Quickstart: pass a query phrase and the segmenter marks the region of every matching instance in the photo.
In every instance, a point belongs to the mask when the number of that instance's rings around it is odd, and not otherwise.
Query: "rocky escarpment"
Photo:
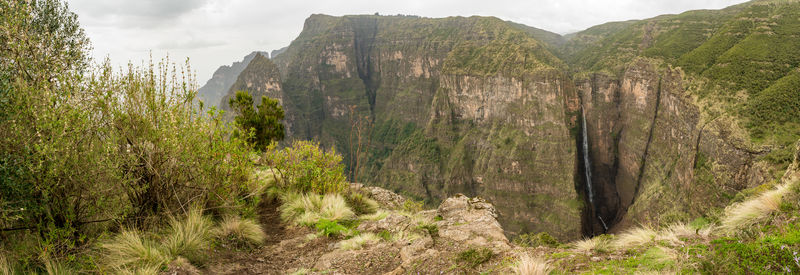
[[[205,107],[209,108],[213,106],[218,107],[221,99],[225,96],[242,71],[247,67],[253,58],[260,54],[265,55],[269,53],[256,51],[251,53],[244,57],[242,61],[238,62],[234,62],[231,66],[222,66],[216,70],[211,78],[198,91],[197,99],[203,101]]]
[[[791,160],[791,143],[800,138],[800,118],[792,113],[800,104],[796,91],[798,58],[797,24],[800,5],[795,1],[754,1],[719,10],[694,11],[648,19],[604,24],[566,37],[494,18],[477,17],[425,18],[402,16],[310,16],[298,38],[273,60],[277,68],[264,75],[244,73],[241,89],[259,92],[262,87],[274,87],[269,94],[280,99],[286,112],[288,139],[313,139],[343,154],[352,180],[381,186],[433,205],[457,193],[484,197],[497,207],[498,219],[508,233],[544,231],[565,240],[622,229],[632,224],[687,221],[722,208],[741,191],[777,179]]]
[[[340,17],[315,15],[307,20],[303,32],[275,61],[281,71],[285,108],[294,110],[295,117],[289,122],[293,138],[318,140],[344,154],[346,163],[352,164],[360,158],[358,180],[389,188],[434,204],[456,193],[485,197],[497,206],[501,223],[511,232],[530,231],[546,231],[563,238],[576,238],[581,235],[580,222],[581,200],[576,192],[573,178],[575,173],[574,124],[575,93],[570,80],[563,72],[565,66],[539,42],[526,33],[498,19],[481,17],[432,19],[413,17],[354,16]],[[368,118],[371,127],[362,134],[369,135],[369,147],[357,155],[352,125],[354,117]]]

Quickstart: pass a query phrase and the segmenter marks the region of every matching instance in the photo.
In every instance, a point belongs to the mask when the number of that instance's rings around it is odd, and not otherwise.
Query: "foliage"
[[[514,241],[515,244],[526,247],[536,247],[540,246],[551,247],[556,247],[560,245],[559,241],[544,231],[536,234],[531,233],[519,235]]]
[[[326,219],[319,219],[314,226],[321,234],[327,237],[333,237],[345,235],[348,232],[348,228],[338,223],[338,222]]]
[[[237,91],[234,98],[229,98],[229,105],[236,115],[234,120],[245,132],[249,133],[246,138],[257,150],[265,150],[271,142],[283,140],[285,133],[284,127],[280,122],[284,117],[284,112],[278,101],[270,98],[266,96],[262,96],[260,103],[255,110],[253,107],[254,103],[251,95],[245,91]]]
[[[293,141],[292,146],[281,150],[276,150],[274,142],[268,149],[265,157],[267,164],[274,168],[280,176],[279,185],[281,188],[290,190],[294,192],[313,192],[318,194],[335,193],[340,193],[347,189],[348,185],[343,173],[344,167],[341,162],[343,158],[332,149],[326,152],[320,148],[318,143],[307,141]]]
[[[728,238],[722,238],[712,241],[707,254],[707,260],[702,262],[701,268],[703,272],[719,274],[739,274],[743,273],[758,274],[768,274],[781,273],[794,274],[800,272],[800,256],[798,252],[800,248],[800,226],[795,224],[788,227],[786,233],[766,236],[753,241],[744,242],[738,239]]]
[[[495,254],[488,248],[483,247],[478,249],[474,248],[470,248],[459,253],[458,252],[457,259],[463,262],[466,262],[469,266],[473,268],[491,259]]]

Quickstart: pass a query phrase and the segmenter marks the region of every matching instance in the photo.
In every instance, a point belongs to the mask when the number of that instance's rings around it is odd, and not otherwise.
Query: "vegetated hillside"
[[[790,143],[800,138],[798,108],[798,30],[795,26],[800,6],[796,1],[754,1],[719,10],[700,10],[642,20],[606,23],[565,37],[527,26],[485,17],[455,17],[435,19],[406,16],[343,16],[312,15],[295,41],[273,60],[280,71],[280,97],[287,112],[287,134],[292,139],[315,139],[343,154],[353,180],[383,186],[432,204],[455,193],[486,197],[498,207],[501,222],[509,233],[544,232],[566,239],[623,229],[635,223],[660,224],[683,221],[716,213],[740,192],[775,180],[790,162]],[[585,116],[592,185],[587,187],[583,163],[581,111]]]
[[[800,137],[799,117],[800,103],[796,85],[799,48],[797,27],[800,4],[795,1],[754,1],[719,10],[692,11],[676,15],[667,15],[645,20],[606,24],[575,34],[562,50],[562,57],[569,61],[587,115],[593,174],[602,199],[613,202],[599,212],[626,224],[648,221],[662,222],[705,215],[722,207],[741,190],[755,187],[778,177],[790,161],[792,143]]]
[[[262,52],[254,51],[243,58],[243,61],[235,62],[230,66],[224,65],[218,68],[214,73],[211,79],[208,80],[205,85],[199,88],[197,92],[197,100],[201,100],[206,108],[215,107],[219,107],[219,104],[222,97],[226,95],[231,86],[235,82],[242,71],[246,68],[253,58],[260,54],[269,56],[267,52]]]

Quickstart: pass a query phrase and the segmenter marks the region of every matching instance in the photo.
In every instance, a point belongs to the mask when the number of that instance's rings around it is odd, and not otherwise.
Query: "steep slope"
[[[567,67],[530,35],[501,20],[482,17],[433,19],[414,17],[349,16],[341,17],[314,15],[307,20],[303,32],[276,60],[282,75],[286,106],[295,110],[296,117],[290,122],[294,138],[319,140],[343,153],[350,164],[355,163],[357,145],[352,140],[351,117],[367,117],[373,126],[364,133],[371,136],[368,152],[360,153],[359,180],[391,188],[413,197],[433,203],[458,192],[472,196],[479,195],[492,201],[498,208],[501,221],[509,232],[546,231],[563,238],[577,238],[580,234],[582,201],[575,191],[575,165],[574,112],[577,107],[571,81],[563,72]]]
[[[622,227],[632,223],[649,222],[661,223],[701,216],[724,205],[742,189],[755,186],[775,178],[790,161],[791,143],[800,137],[797,112],[800,105],[795,84],[800,28],[796,27],[800,5],[795,1],[755,1],[716,11],[697,11],[595,27],[575,35],[564,50],[572,69],[579,71],[574,77],[587,117],[594,182],[607,209],[598,209],[602,216],[622,222]]]
[[[198,91],[198,100],[202,100],[207,109],[213,106],[219,107],[219,103],[222,97],[227,93],[231,86],[237,79],[239,75],[248,65],[255,56],[259,54],[268,54],[265,52],[254,51],[243,58],[243,61],[235,62],[230,66],[225,65],[218,68],[213,75]]]

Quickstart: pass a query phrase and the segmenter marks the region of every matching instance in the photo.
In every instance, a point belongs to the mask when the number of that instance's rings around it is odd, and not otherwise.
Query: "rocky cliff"
[[[313,139],[343,154],[354,180],[391,189],[413,198],[435,204],[456,193],[484,197],[497,207],[500,221],[508,233],[545,231],[564,240],[619,230],[634,224],[685,221],[720,210],[742,190],[778,179],[792,160],[793,144],[800,136],[800,98],[796,91],[800,63],[799,24],[800,6],[796,1],[754,1],[720,10],[695,11],[640,20],[603,24],[566,37],[490,17],[455,17],[436,19],[402,16],[310,16],[301,34],[269,64],[267,58],[254,63],[239,77],[238,88],[279,98],[287,113],[287,132],[292,139]],[[587,151],[582,149],[583,130],[586,134]],[[584,153],[590,170],[584,169]]]
[[[222,97],[226,95],[230,88],[237,79],[240,74],[248,65],[256,55],[261,54],[266,55],[266,52],[253,52],[244,57],[242,61],[236,62],[229,66],[226,65],[222,66],[215,71],[211,79],[208,80],[198,91],[197,99],[203,101],[205,107],[209,108],[213,106],[218,107]]]

